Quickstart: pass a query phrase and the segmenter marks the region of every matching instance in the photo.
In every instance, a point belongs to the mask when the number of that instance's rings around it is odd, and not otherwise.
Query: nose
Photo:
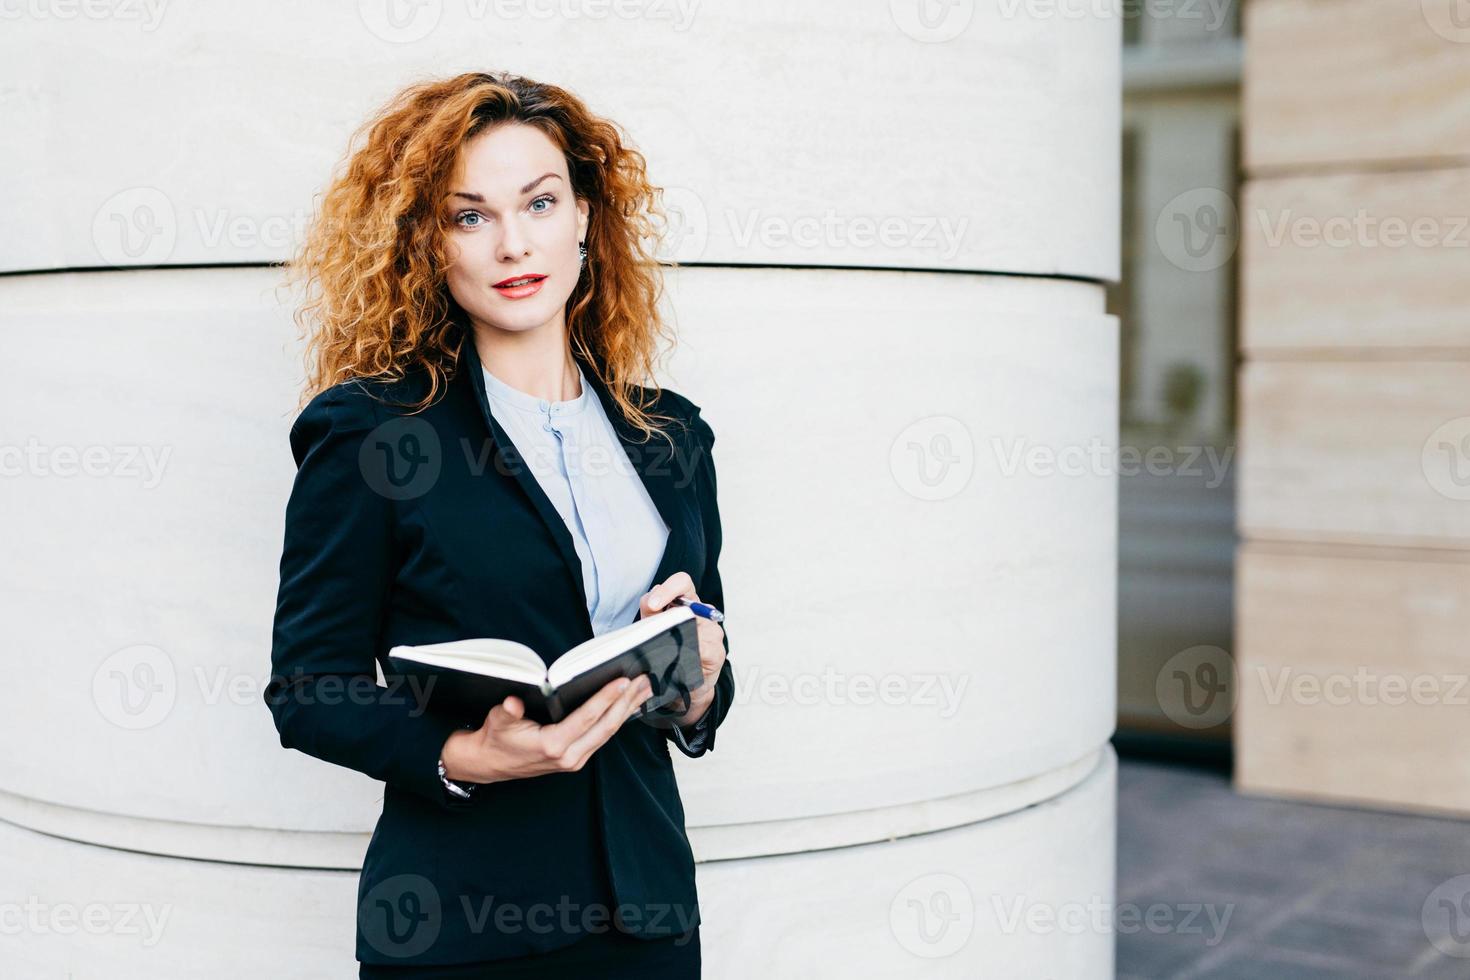
[[[502,262],[515,262],[530,253],[529,240],[517,218],[512,218],[502,223],[502,234],[499,245],[499,257]]]

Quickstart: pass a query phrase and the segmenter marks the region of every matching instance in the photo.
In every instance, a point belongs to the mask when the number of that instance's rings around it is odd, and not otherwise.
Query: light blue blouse
[[[581,394],[572,400],[548,401],[515,389],[483,368],[490,408],[570,531],[580,563],[593,632],[596,636],[636,621],[641,598],[651,587],[670,532],[620,442],[602,404],[578,364]],[[705,738],[707,712],[688,740],[678,727],[670,733],[686,754],[699,749]]]

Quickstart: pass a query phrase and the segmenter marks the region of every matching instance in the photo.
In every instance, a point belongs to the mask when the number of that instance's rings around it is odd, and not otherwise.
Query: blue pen
[[[711,620],[716,623],[722,623],[725,615],[714,606],[701,602],[695,601],[681,595],[674,598],[673,604],[688,606],[694,614]]]

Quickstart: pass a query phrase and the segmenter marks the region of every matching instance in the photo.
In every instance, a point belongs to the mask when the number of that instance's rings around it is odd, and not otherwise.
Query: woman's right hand
[[[524,702],[513,695],[491,709],[480,729],[455,731],[447,738],[442,757],[448,779],[473,783],[486,783],[537,776],[548,773],[579,771],[597,748],[603,746],[652,694],[647,674],[633,679],[616,678],[560,722],[544,726],[524,717]]]

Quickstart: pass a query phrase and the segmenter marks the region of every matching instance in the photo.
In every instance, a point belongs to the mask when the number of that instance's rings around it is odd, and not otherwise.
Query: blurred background
[[[724,578],[738,694],[715,753],[675,763],[698,867],[706,977],[1470,977],[1470,650],[1470,18],[1460,0],[803,0],[367,0],[322,5],[26,0],[0,6],[0,141],[10,178],[0,190],[0,344],[13,368],[0,396],[0,615],[9,626],[5,661],[27,686],[0,723],[0,977],[352,976],[356,883],[383,786],[280,746],[263,702],[301,354],[281,273],[354,129],[405,83],[462,71],[509,70],[568,87],[626,130],[665,193],[666,306],[681,343],[658,380],[696,401],[718,435]]]
[[[1461,4],[1251,1],[1215,7],[1178,4],[1124,21],[1121,274],[1108,299],[1121,324],[1120,441],[1144,462],[1119,480],[1119,748],[1122,754],[1118,908],[1177,908],[1188,898],[1231,922],[1197,936],[1118,930],[1120,977],[1469,976],[1470,765],[1458,748],[1467,715],[1470,377],[1467,367],[1466,155],[1470,148],[1470,23]]]

